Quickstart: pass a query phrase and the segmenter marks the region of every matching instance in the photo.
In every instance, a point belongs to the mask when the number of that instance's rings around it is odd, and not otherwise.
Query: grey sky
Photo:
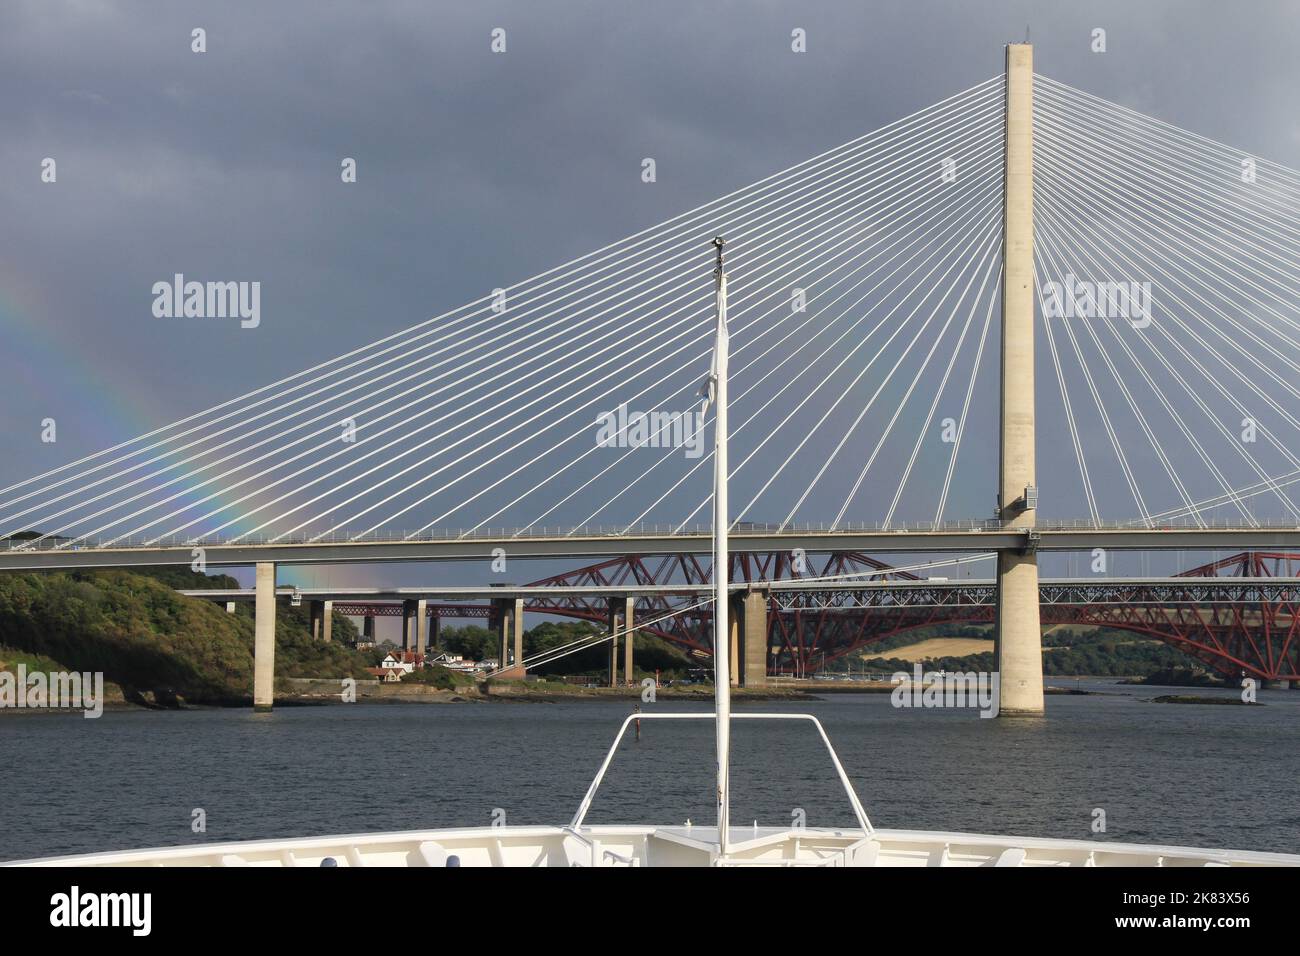
[[[0,320],[5,484],[102,448],[406,326],[656,222],[900,117],[1000,71],[1003,43],[1031,32],[1039,72],[1298,169],[1300,118],[1296,111],[1298,18],[1295,3],[771,2],[317,2],[229,3],[8,0],[0,9]],[[150,314],[150,285],[175,273],[262,280],[262,327],[252,334],[233,323],[159,322]],[[359,183],[342,189],[337,172],[343,155],[358,159]],[[41,185],[38,164],[46,155],[58,159],[58,184]],[[643,155],[657,158],[658,182],[649,188],[638,179]],[[489,53],[489,30],[508,30],[508,55]],[[59,421],[58,444],[39,443],[40,420]],[[190,53],[190,29],[207,29],[208,53]],[[1092,28],[1107,29],[1108,53],[1089,52]],[[807,30],[808,54],[788,50],[793,27]]]

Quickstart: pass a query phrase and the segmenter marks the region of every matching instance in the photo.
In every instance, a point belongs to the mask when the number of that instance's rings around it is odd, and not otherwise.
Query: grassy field
[[[898,659],[914,662],[943,657],[959,657],[993,651],[994,641],[974,638],[933,638],[889,650],[887,654],[892,659]]]

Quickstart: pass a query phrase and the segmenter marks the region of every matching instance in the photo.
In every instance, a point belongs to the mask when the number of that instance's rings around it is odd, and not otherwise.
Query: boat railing
[[[624,720],[613,742],[566,831],[582,840],[581,827],[610,765],[626,732],[633,721],[658,719],[673,720],[717,720],[714,712],[692,712],[688,713],[632,713]],[[820,721],[812,714],[792,713],[742,713],[730,714],[732,720],[804,720],[812,723],[824,744],[846,793],[860,828],[866,838],[874,838],[874,829],[843,766]]]
[[[722,867],[753,866],[763,866],[779,868],[820,868],[846,867],[852,865],[855,858],[859,853],[870,848],[874,841],[872,836],[865,834],[862,838],[826,856],[812,859],[783,858],[773,859],[735,859],[721,858],[715,861],[715,865]]]
[[[583,833],[570,825],[559,828],[587,847],[590,852],[590,866],[595,867],[601,865],[605,859],[627,866],[634,867],[639,865],[639,861],[634,857],[623,855],[602,846],[599,841]]]

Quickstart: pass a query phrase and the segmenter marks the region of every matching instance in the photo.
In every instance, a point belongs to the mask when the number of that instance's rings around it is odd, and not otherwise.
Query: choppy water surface
[[[61,714],[0,717],[0,754],[5,771],[0,804],[0,860],[180,843],[491,823],[493,808],[505,809],[508,824],[568,822],[629,706],[609,701],[544,704],[376,705],[283,708],[268,716],[243,711],[109,712],[96,721]],[[1163,693],[1229,693],[1088,685],[1106,696],[1049,697],[1046,720],[981,720],[974,711],[894,710],[887,695],[837,695],[814,703],[740,705],[736,710],[807,711],[821,718],[876,826],[1089,838],[1094,807],[1105,809],[1108,840],[1300,851],[1300,691],[1261,691],[1262,708],[1154,704],[1151,698]],[[712,819],[712,725],[706,722],[645,721],[641,740],[624,742],[588,822],[707,823]],[[733,825],[786,823],[795,807],[805,811],[809,825],[847,824],[852,818],[832,768],[810,724],[737,722],[734,731]],[[191,812],[206,810],[207,833],[191,833]],[[660,702],[653,708],[685,710],[689,706]]]

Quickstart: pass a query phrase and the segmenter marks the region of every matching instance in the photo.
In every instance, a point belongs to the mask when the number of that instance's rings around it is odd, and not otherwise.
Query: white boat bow
[[[5,865],[101,867],[289,867],[296,866],[397,867],[496,866],[542,867],[755,866],[784,867],[828,866],[989,867],[1235,867],[1300,866],[1300,855],[1243,851],[927,831],[877,830],[870,837],[855,829],[730,828],[727,855],[720,854],[716,828],[695,826],[595,826],[578,829],[551,826],[503,826],[266,840],[103,853],[22,861]]]

